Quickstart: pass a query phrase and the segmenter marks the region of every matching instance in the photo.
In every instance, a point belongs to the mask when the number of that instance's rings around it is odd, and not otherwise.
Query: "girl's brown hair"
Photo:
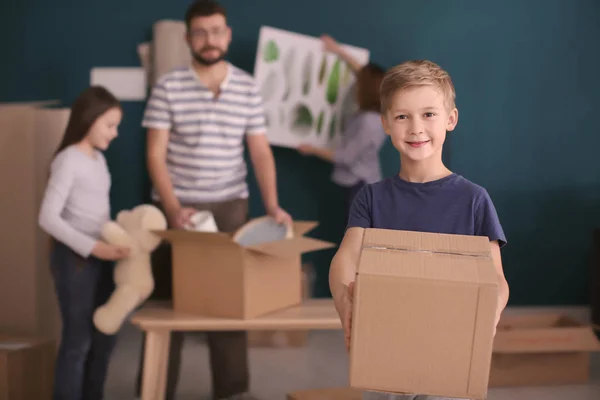
[[[380,89],[381,83],[385,74],[385,70],[379,65],[372,63],[368,63],[357,72],[357,81],[356,85],[358,105],[361,111],[373,111],[380,112],[381,107],[380,98]]]
[[[99,117],[109,110],[115,108],[122,110],[121,105],[117,98],[105,88],[101,86],[91,86],[85,90],[80,94],[72,105],[69,120],[61,143],[56,151],[56,154],[69,146],[77,143],[84,139],[93,125]]]

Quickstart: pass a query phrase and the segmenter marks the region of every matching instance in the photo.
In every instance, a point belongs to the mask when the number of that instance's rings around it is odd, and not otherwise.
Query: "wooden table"
[[[260,330],[334,330],[341,329],[341,323],[332,299],[310,299],[297,306],[252,319],[234,319],[207,317],[176,313],[168,305],[160,304],[150,304],[144,307],[133,315],[132,322],[146,333],[141,396],[141,400],[164,400],[166,389],[166,380],[170,341],[170,332],[175,331],[217,331]]]

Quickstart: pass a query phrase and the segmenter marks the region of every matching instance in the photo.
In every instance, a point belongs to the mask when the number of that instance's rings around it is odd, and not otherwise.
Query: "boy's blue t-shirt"
[[[423,183],[406,182],[397,175],[372,184],[365,185],[357,194],[350,209],[347,228],[354,227],[402,230],[480,236],[486,236],[492,241],[498,241],[501,247],[506,244],[506,239],[495,208],[489,195],[485,189],[469,181],[460,175],[454,173],[439,180]]]

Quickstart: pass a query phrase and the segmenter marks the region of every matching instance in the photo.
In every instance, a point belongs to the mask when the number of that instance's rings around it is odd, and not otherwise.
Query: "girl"
[[[128,256],[128,249],[108,244],[99,239],[102,226],[110,217],[109,193],[111,178],[102,151],[106,150],[117,135],[117,129],[123,115],[118,100],[103,87],[89,87],[78,97],[72,107],[69,121],[62,141],[51,164],[49,181],[42,201],[39,217],[40,227],[54,239],[50,265],[55,285],[62,322],[62,336],[56,362],[54,389],[54,400],[102,400],[104,383],[110,356],[115,343],[115,337],[102,334],[94,328],[92,319],[95,309],[107,300],[114,288],[112,262]]]
[[[331,37],[324,35],[322,39],[325,50],[334,53],[347,63],[356,76],[356,98],[358,105],[358,111],[349,121],[345,130],[338,148],[334,151],[323,148],[317,148],[311,145],[301,145],[298,149],[301,154],[315,156],[334,164],[332,179],[335,183],[342,187],[345,193],[347,217],[354,196],[364,184],[375,182],[381,179],[379,159],[379,152],[385,140],[386,136],[381,123],[380,110],[379,88],[385,72],[380,66],[370,63],[363,67]]]

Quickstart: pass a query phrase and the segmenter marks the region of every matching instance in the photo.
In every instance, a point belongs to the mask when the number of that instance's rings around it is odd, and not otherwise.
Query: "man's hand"
[[[191,218],[197,211],[196,209],[188,207],[181,207],[171,210],[167,211],[167,217],[170,227],[174,229],[183,229],[191,223]]]
[[[254,134],[247,137],[247,142],[250,155],[255,171],[256,178],[261,192],[263,201],[268,215],[272,217],[279,223],[291,226],[292,222],[292,218],[289,214],[279,207],[278,202],[275,165],[272,150],[265,134]]]
[[[292,217],[284,210],[278,206],[271,208],[267,210],[268,215],[275,219],[276,223],[282,224],[289,227],[292,225]]]
[[[353,300],[354,282],[352,282],[348,285],[346,293],[344,297],[344,302],[342,320],[342,325],[344,332],[344,337],[347,351],[350,351],[351,335],[352,320]]]

